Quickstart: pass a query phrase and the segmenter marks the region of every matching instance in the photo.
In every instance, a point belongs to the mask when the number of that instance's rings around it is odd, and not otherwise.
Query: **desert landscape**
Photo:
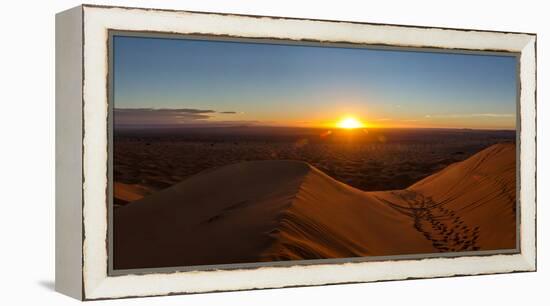
[[[441,52],[428,49],[407,49],[265,41],[243,41],[126,35],[113,35],[112,61],[109,72],[109,126],[111,166],[109,170],[110,239],[109,260],[115,270],[201,266],[264,263],[304,260],[409,255],[417,257],[477,254],[481,251],[513,252],[517,246],[516,180],[517,56],[505,53]]]
[[[223,133],[174,132],[152,131],[136,138],[135,132],[119,133],[115,139],[115,163],[114,188],[115,198],[114,247],[115,268],[122,269],[261,262],[272,261],[360,257],[486,250],[514,249],[516,245],[515,188],[515,132],[506,131],[432,130],[402,131],[336,131],[327,136],[309,131],[296,135],[287,130],[268,137],[257,130],[250,136],[241,130],[232,138]],[[119,173],[122,169],[134,169],[139,171]]]

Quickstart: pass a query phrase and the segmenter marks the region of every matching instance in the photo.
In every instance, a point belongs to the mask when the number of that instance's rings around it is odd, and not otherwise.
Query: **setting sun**
[[[337,128],[350,129],[360,128],[364,127],[364,124],[358,120],[352,117],[345,117],[337,123]]]

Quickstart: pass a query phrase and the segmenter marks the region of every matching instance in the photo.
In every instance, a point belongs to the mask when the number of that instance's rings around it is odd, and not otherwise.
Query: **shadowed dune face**
[[[125,268],[192,265],[249,262],[258,261],[261,250],[266,249],[273,243],[279,220],[291,204],[311,167],[301,162],[283,161],[241,163],[203,172],[177,185],[116,210],[115,221],[115,237],[114,258],[116,267]]]
[[[500,144],[492,146],[461,162],[453,164],[405,189],[398,190],[365,192],[337,181],[307,163],[295,161],[264,161],[244,162],[202,172],[162,191],[115,209],[114,224],[114,269],[148,268],[257,262],[268,261],[337,258],[415,254],[458,251],[514,249],[516,244],[516,191],[515,144]]]

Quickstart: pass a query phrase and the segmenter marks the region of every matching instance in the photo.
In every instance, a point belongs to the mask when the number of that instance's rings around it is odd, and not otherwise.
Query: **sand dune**
[[[152,194],[115,210],[114,237],[114,264],[117,269],[238,263],[278,260],[331,258],[428,253],[451,251],[509,249],[515,247],[515,147],[512,143],[492,146],[464,161],[452,165],[404,190],[373,192],[364,192],[337,181],[306,163],[295,161],[257,161],[234,164],[203,172],[160,192]]]
[[[114,199],[115,205],[124,204],[138,200],[151,193],[152,191],[151,189],[137,184],[128,184],[117,182],[115,181],[113,191],[114,189]]]
[[[430,206],[430,211],[438,220],[443,228],[455,229],[453,240],[456,235],[470,239],[470,245],[482,249],[515,249],[516,235],[516,155],[515,145],[494,145],[464,161],[450,166],[444,170],[421,181],[406,190],[420,195],[426,200],[424,206]]]

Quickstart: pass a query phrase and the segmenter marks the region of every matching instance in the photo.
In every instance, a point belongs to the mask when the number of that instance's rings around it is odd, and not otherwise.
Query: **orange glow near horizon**
[[[344,129],[352,129],[361,128],[365,127],[365,124],[353,117],[345,117],[336,123],[336,127]]]

